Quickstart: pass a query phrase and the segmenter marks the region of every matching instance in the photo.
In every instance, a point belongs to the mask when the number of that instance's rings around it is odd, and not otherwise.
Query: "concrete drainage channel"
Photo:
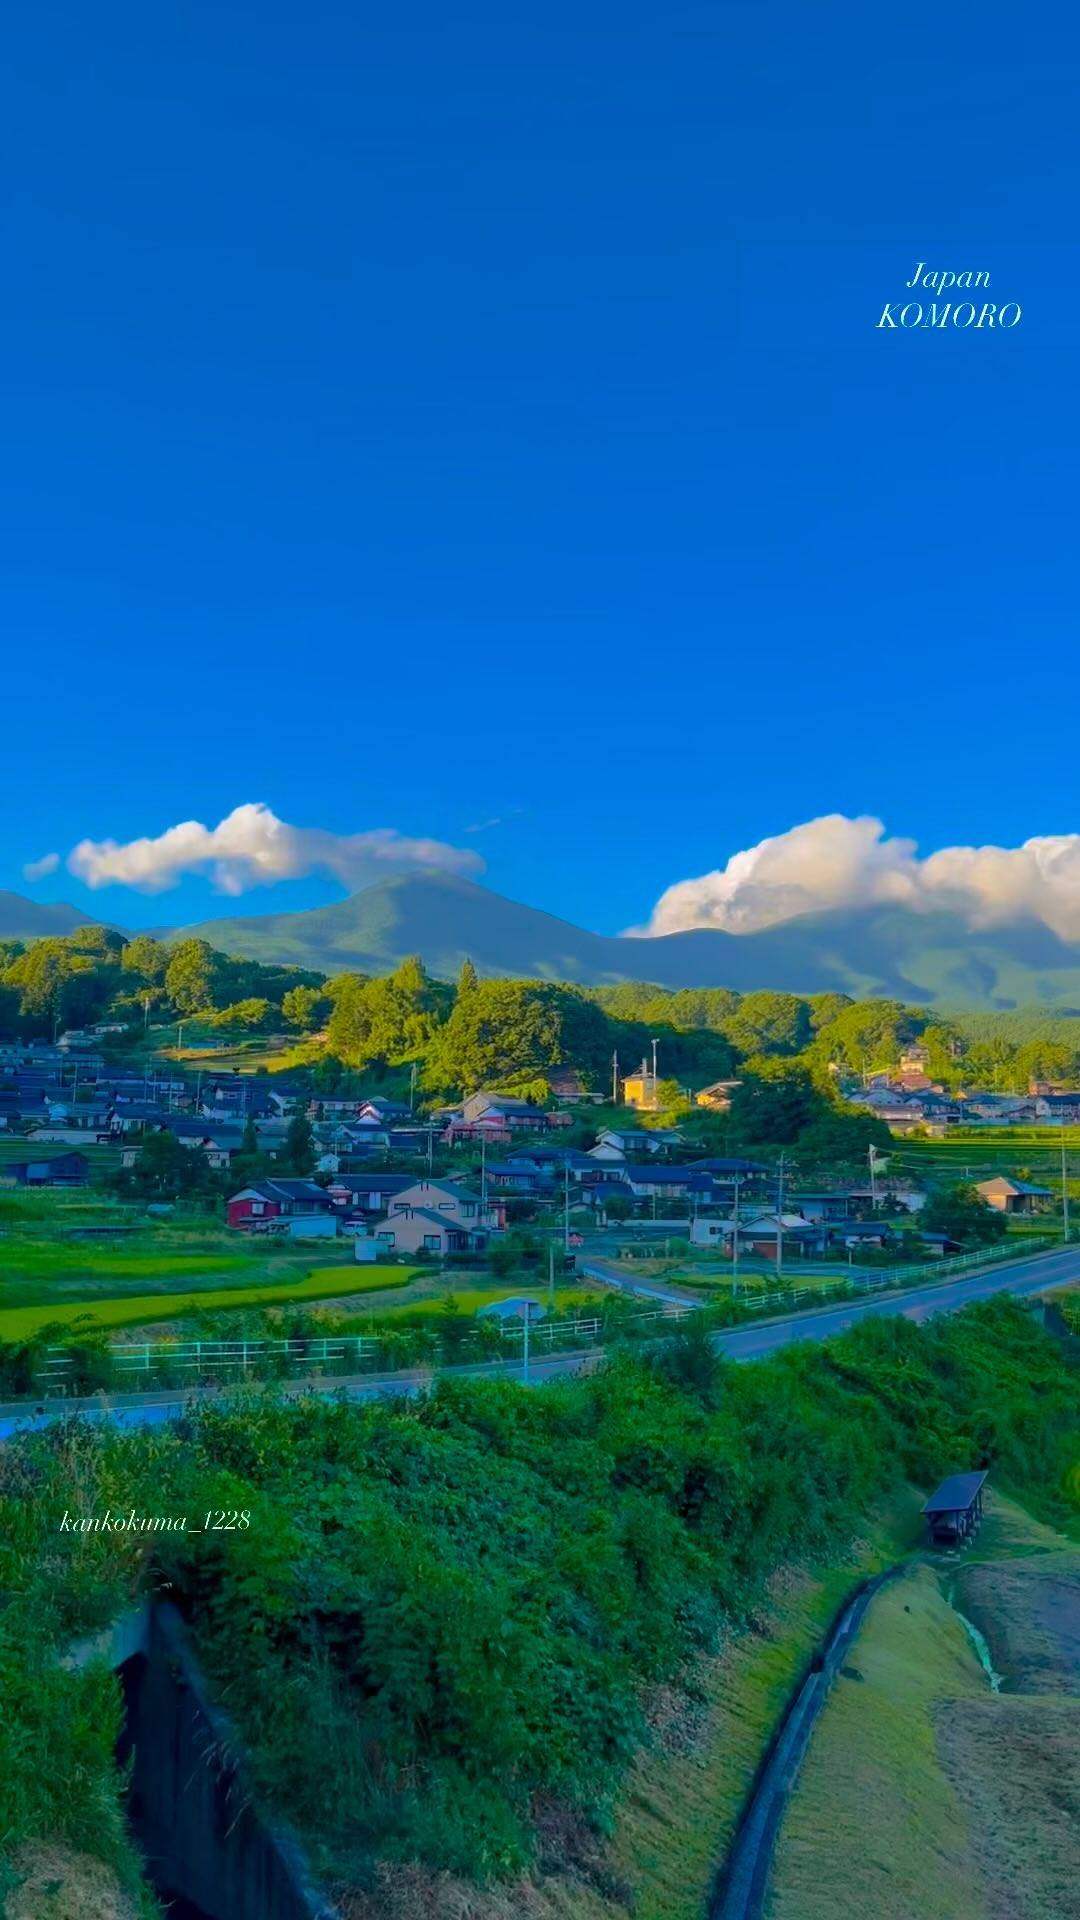
[[[884,1584],[902,1570],[894,1567],[862,1584],[846,1602],[792,1701],[761,1763],[737,1833],[719,1877],[710,1903],[708,1920],[759,1920],[764,1910],[776,1838],[789,1795],[835,1675],[844,1664],[871,1600]]]
[[[117,1760],[132,1767],[127,1816],[149,1880],[175,1920],[335,1920],[335,1912],[318,1890],[299,1841],[287,1827],[264,1822],[252,1806],[235,1728],[211,1699],[178,1611],[169,1603],[159,1603],[125,1616],[103,1635],[72,1648],[70,1664],[103,1657],[115,1668],[123,1688],[126,1715]]]

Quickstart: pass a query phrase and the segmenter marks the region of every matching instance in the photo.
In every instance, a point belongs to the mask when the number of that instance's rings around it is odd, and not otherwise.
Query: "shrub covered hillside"
[[[1080,1446],[1080,1373],[1020,1307],[999,1301],[922,1329],[900,1320],[869,1322],[839,1341],[739,1368],[717,1361],[700,1327],[679,1333],[649,1358],[617,1357],[600,1374],[530,1391],[506,1383],[445,1382],[425,1401],[355,1405],[256,1398],[204,1412],[182,1429],[151,1436],[61,1429],[23,1440],[0,1457],[0,1544],[8,1673],[43,1669],[43,1651],[134,1589],[170,1582],[191,1620],[209,1673],[251,1748],[259,1793],[301,1827],[329,1884],[364,1885],[374,1857],[420,1860],[480,1879],[516,1872],[532,1858],[536,1823],[561,1804],[603,1829],[645,1725],[641,1702],[648,1683],[677,1679],[753,1606],[779,1565],[844,1547],[879,1498],[905,1476],[925,1482],[945,1469],[991,1462],[1033,1502],[1064,1515]],[[24,1689],[17,1736],[7,1714],[0,1735],[5,1831],[18,1837],[68,1821],[83,1833],[104,1792],[85,1751],[86,1683],[68,1677],[42,1696]],[[63,1508],[92,1513],[112,1504],[201,1518],[207,1506],[247,1511],[244,1531],[121,1540],[57,1532]],[[48,1731],[67,1805],[35,1773],[38,1736]],[[65,1766],[56,1688],[69,1687],[73,1757]]]

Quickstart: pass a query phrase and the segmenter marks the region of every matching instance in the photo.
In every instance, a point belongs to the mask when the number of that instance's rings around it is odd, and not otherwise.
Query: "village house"
[[[462,1122],[468,1125],[488,1124],[512,1132],[545,1130],[549,1124],[547,1115],[532,1102],[507,1095],[482,1091],[471,1095],[463,1102],[460,1112]]]
[[[234,1154],[241,1150],[243,1138],[241,1130],[213,1127],[205,1121],[196,1122],[167,1118],[164,1124],[144,1129],[140,1137],[128,1137],[121,1151],[121,1163],[126,1169],[134,1166],[142,1149],[146,1134],[152,1132],[171,1132],[184,1147],[201,1149],[213,1170],[227,1170]]]
[[[416,1181],[391,1198],[386,1223],[376,1230],[376,1237],[383,1245],[402,1252],[438,1254],[483,1251],[492,1235],[504,1226],[503,1204],[498,1198],[485,1206],[480,1195],[458,1182],[434,1179]]]
[[[594,1091],[587,1088],[580,1072],[571,1067],[553,1067],[544,1070],[543,1075],[550,1089],[552,1098],[557,1105],[594,1104],[603,1104],[607,1094],[602,1090]]]
[[[1011,1215],[1036,1213],[1041,1210],[1040,1202],[1053,1200],[1051,1189],[1002,1175],[975,1184],[975,1190],[986,1205],[997,1211]]]
[[[471,1123],[459,1118],[453,1118],[439,1135],[440,1142],[454,1149],[469,1145],[509,1146],[513,1140],[509,1127],[485,1117]]]
[[[710,1111],[724,1113],[730,1111],[733,1093],[742,1083],[738,1078],[718,1081],[699,1090],[694,1097],[695,1104]]]
[[[739,1157],[717,1157],[713,1156],[694,1160],[689,1163],[692,1169],[709,1175],[714,1185],[729,1202],[733,1203],[736,1193],[751,1201],[772,1190],[774,1177],[763,1163]]]
[[[794,1250],[802,1256],[823,1251],[828,1241],[828,1231],[824,1225],[807,1221],[801,1214],[785,1212],[780,1218],[774,1212],[751,1215],[736,1222],[732,1219],[695,1219],[691,1224],[689,1237],[693,1245],[716,1248],[731,1256],[737,1233],[739,1254],[752,1254],[769,1259],[775,1256],[779,1229],[784,1250]]]
[[[637,1110],[656,1111],[658,1104],[657,1090],[658,1078],[648,1067],[643,1058],[640,1068],[624,1077],[623,1082],[623,1100],[626,1105]]]
[[[636,1199],[656,1200],[678,1198],[691,1198],[696,1205],[709,1207],[715,1204],[717,1195],[710,1175],[694,1168],[660,1162],[653,1164],[625,1162],[614,1166],[611,1170]]]
[[[659,1155],[682,1143],[683,1137],[676,1129],[604,1128],[598,1131],[596,1143],[588,1152],[590,1158],[597,1161],[622,1161],[632,1154]]]
[[[404,1103],[380,1096],[374,1096],[361,1101],[357,1111],[357,1120],[385,1127],[393,1127],[410,1122],[413,1117],[410,1107]]]
[[[0,1184],[36,1187],[72,1187],[85,1185],[89,1177],[89,1159],[82,1152],[71,1152],[47,1157],[36,1157],[21,1161],[10,1161],[0,1165]]]
[[[831,1191],[809,1192],[791,1192],[791,1202],[807,1220],[822,1222],[848,1222],[857,1212],[857,1204],[853,1192],[849,1189]]]
[[[385,1214],[396,1196],[416,1186],[414,1174],[369,1170],[337,1171],[327,1190],[334,1207],[369,1217]]]
[[[250,1231],[262,1229],[279,1220],[284,1222],[332,1212],[332,1203],[327,1193],[313,1182],[305,1179],[282,1178],[256,1181],[230,1197],[226,1204],[227,1225],[231,1228]]]
[[[1041,1123],[1055,1125],[1075,1124],[1080,1117],[1080,1091],[1052,1091],[1038,1094],[1033,1101],[1036,1119]]]

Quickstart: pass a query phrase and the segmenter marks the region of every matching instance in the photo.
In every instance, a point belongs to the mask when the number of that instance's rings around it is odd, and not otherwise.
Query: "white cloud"
[[[724,868],[673,884],[660,896],[648,926],[632,932],[658,935],[702,926],[737,933],[753,932],[811,912],[896,902],[916,910],[949,909],[960,914],[971,929],[1035,918],[1066,940],[1080,941],[1080,834],[1034,837],[1016,848],[950,846],[920,858],[914,840],[887,837],[880,819],[833,814],[809,821],[732,856]]]
[[[453,872],[477,872],[485,865],[478,854],[436,840],[403,836],[396,829],[382,828],[350,835],[288,825],[263,804],[249,803],[236,808],[212,829],[196,821],[181,822],[155,837],[126,842],[82,840],[67,857],[68,869],[93,889],[119,883],[150,894],[173,888],[186,874],[209,872],[218,891],[236,896],[255,886],[270,885],[317,871],[331,874],[352,891],[370,883],[380,871],[429,866]]]
[[[25,878],[29,881],[35,881],[45,877],[56,871],[60,864],[61,856],[56,852],[50,852],[38,859],[25,864],[22,871]]]

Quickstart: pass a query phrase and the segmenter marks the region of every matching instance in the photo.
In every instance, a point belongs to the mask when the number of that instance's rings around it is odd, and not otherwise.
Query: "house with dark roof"
[[[89,1159],[82,1152],[70,1152],[49,1156],[36,1156],[23,1161],[10,1161],[0,1165],[0,1184],[10,1184],[33,1187],[72,1187],[85,1185],[89,1177]]]
[[[654,1164],[631,1162],[613,1163],[609,1170],[636,1198],[652,1199],[693,1198],[698,1206],[714,1205],[718,1196],[710,1175],[692,1167],[676,1165],[660,1161]]]
[[[380,1171],[373,1169],[362,1169],[355,1171],[337,1171],[327,1190],[334,1205],[351,1212],[374,1216],[385,1213],[396,1196],[414,1187],[416,1183],[415,1175]]]

